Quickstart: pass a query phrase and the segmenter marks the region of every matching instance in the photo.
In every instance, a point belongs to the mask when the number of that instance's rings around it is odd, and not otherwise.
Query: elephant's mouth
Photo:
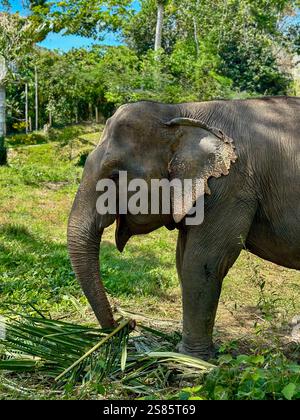
[[[159,218],[153,222],[149,222],[149,219],[144,216],[135,216],[129,213],[128,215],[116,215],[116,225],[115,240],[117,248],[122,253],[124,249],[131,237],[135,235],[139,235],[148,234],[154,231],[163,226],[164,226],[171,231],[176,229],[176,225],[174,221],[166,220]]]
[[[150,233],[157,229],[157,228],[162,226],[162,224],[152,223],[145,219],[145,216],[137,216],[133,216],[131,213],[126,215],[117,215],[116,220],[116,225],[115,240],[117,248],[122,253],[124,249],[131,237],[135,235],[141,235]]]
[[[116,225],[115,240],[117,248],[122,253],[124,249],[129,240],[133,235],[133,234],[128,226],[126,222],[126,217],[123,215],[117,215],[116,220]]]

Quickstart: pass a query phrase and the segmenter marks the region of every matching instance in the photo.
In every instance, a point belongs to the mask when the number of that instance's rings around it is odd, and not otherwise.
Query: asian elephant
[[[212,356],[214,350],[212,334],[223,279],[238,257],[243,248],[267,260],[289,268],[300,270],[300,97],[270,97],[260,99],[204,102],[170,105],[145,101],[121,106],[112,118],[108,120],[100,143],[87,159],[81,184],[70,215],[68,229],[68,247],[74,271],[95,314],[102,327],[112,327],[116,324],[99,273],[99,254],[101,237],[104,229],[117,221],[116,234],[116,245],[121,252],[131,236],[149,233],[163,226],[178,230],[177,269],[182,289],[183,311],[183,336],[178,351],[206,359]],[[107,178],[117,182],[120,171],[128,171],[128,179],[141,178],[149,182],[153,179],[202,179],[205,184],[205,221],[199,226],[186,226],[186,214],[132,215],[99,215],[96,209],[96,203],[100,193],[96,191],[96,185],[99,180]]]

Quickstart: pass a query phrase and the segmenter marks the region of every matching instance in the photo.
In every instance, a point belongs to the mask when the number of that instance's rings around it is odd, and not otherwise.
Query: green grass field
[[[91,325],[96,323],[72,271],[66,248],[66,230],[68,214],[81,177],[82,167],[77,164],[81,155],[92,149],[101,135],[88,127],[82,127],[69,133],[62,142],[58,134],[56,140],[44,144],[13,147],[9,149],[9,166],[0,168],[0,313],[10,308],[20,313],[36,310],[55,319]],[[300,272],[285,269],[263,261],[244,251],[225,281],[218,313],[215,334],[216,341],[223,347],[237,353],[248,353],[260,346],[278,346],[287,349],[290,341],[289,321],[296,315],[300,314]],[[150,235],[132,239],[123,254],[119,254],[114,245],[114,226],[105,232],[101,252],[101,265],[102,275],[113,306],[119,314],[129,313],[135,318],[151,326],[161,327],[170,331],[180,331],[181,301],[175,266],[176,233],[162,229]],[[63,391],[58,394],[51,390],[51,385],[39,375],[13,377],[5,375],[15,384],[19,384],[18,388],[0,382],[0,398],[22,397],[22,386],[27,388],[26,398],[74,398],[80,396],[80,391]],[[119,389],[115,393],[105,394],[105,398],[119,398],[128,394]],[[94,393],[89,397],[96,398]]]

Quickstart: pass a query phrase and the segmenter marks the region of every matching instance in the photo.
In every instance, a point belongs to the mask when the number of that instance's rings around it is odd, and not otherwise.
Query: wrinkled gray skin
[[[131,236],[148,233],[163,226],[171,229],[178,228],[177,267],[183,295],[183,339],[178,348],[180,352],[209,359],[213,352],[212,334],[222,281],[244,247],[260,257],[286,267],[299,270],[300,266],[300,98],[266,98],[257,100],[235,101],[221,101],[175,105],[142,102],[121,107],[107,123],[103,136],[103,140],[87,160],[81,184],[70,216],[68,232],[68,247],[75,272],[102,328],[116,325],[99,274],[99,248],[102,231],[117,219],[116,243],[121,252]],[[169,178],[181,178],[208,179],[205,200],[205,222],[199,226],[185,226],[185,215],[133,216],[99,216],[96,211],[96,182],[104,178],[117,179],[118,170],[127,170],[130,178],[156,179]],[[213,130],[208,127],[220,129],[228,138]]]

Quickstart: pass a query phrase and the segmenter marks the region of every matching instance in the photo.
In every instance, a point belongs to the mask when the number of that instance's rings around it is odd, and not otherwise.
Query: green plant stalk
[[[55,379],[57,382],[63,377],[71,371],[96,351],[108,341],[123,329],[132,323],[132,320],[126,320],[117,327],[113,332],[108,335],[97,344],[80,358],[68,368],[58,376]]]
[[[162,359],[161,362],[178,362],[182,364],[190,367],[197,368],[203,370],[211,370],[216,368],[216,366],[205,361],[194,357],[176,353],[170,352],[152,352],[147,354],[148,358],[153,358]]]

